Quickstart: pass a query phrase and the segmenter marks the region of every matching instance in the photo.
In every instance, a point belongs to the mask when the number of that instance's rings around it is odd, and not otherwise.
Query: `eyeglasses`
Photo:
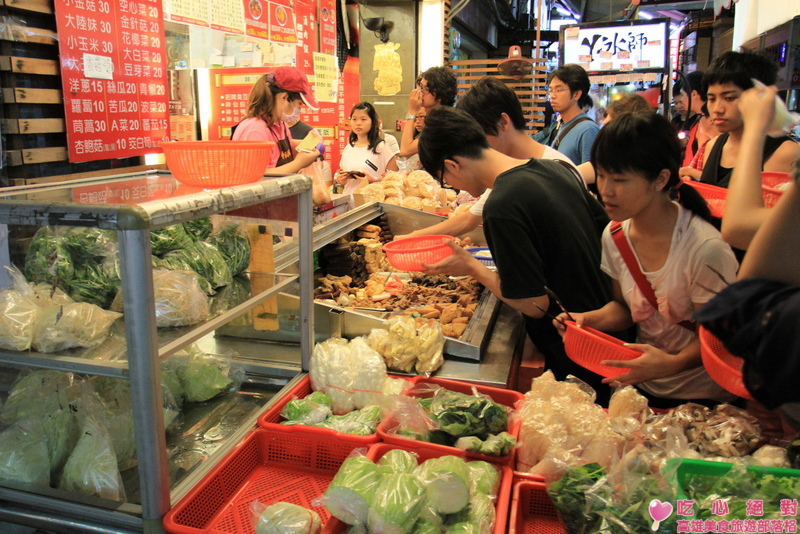
[[[430,88],[426,85],[424,87],[421,83],[419,86],[420,91],[425,94],[430,94],[431,92]]]
[[[417,115],[413,117],[415,118],[413,119],[418,120],[425,120],[426,116],[427,115]]]
[[[550,95],[563,93],[569,91],[569,89],[564,87],[559,87],[555,88],[551,87],[547,89],[547,94]]]
[[[452,157],[446,157],[442,160],[441,169],[438,178],[440,185],[443,189],[450,189],[450,190],[454,189],[444,178],[446,167],[445,163],[448,159],[452,160]]]

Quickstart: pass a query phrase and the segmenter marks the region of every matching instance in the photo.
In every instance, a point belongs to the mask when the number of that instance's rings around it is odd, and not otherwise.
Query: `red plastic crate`
[[[324,507],[312,504],[318,497],[322,496],[341,465],[357,445],[328,436],[304,436],[276,433],[261,429],[255,429],[249,433],[182,499],[166,515],[163,522],[165,529],[172,534],[240,534],[254,533],[249,510],[250,502],[257,500],[264,504],[285,501],[309,508],[317,512],[325,524],[332,517]]]
[[[513,471],[508,466],[497,466],[500,470],[500,483],[496,503],[496,519],[493,534],[506,534],[508,525],[508,516],[513,478]],[[471,460],[461,451],[454,449],[455,452],[444,452],[414,448],[400,447],[385,443],[378,443],[371,446],[366,454],[368,458],[376,462],[386,453],[394,449],[402,449],[417,455],[419,463],[429,459],[451,454],[463,458],[467,461]],[[322,534],[338,534],[343,533],[350,527],[337,519],[333,518],[322,530]]]
[[[543,482],[521,480],[514,483],[509,523],[509,534],[568,534],[560,519]]]
[[[513,449],[507,456],[493,456],[470,452],[466,452],[453,447],[416,440],[388,433],[388,431],[396,424],[391,415],[383,419],[376,430],[381,441],[417,451],[424,449],[438,452],[439,455],[464,453],[467,458],[513,466],[515,455]],[[472,384],[465,382],[431,377],[429,378],[418,376],[413,379],[415,388],[420,385],[425,384],[437,385],[449,390],[467,394],[473,394],[473,386],[479,394],[487,395],[495,402],[513,409],[516,403],[524,398],[523,394],[516,391]],[[518,439],[521,421],[509,419],[509,427],[506,431]]]
[[[366,436],[342,433],[330,428],[324,428],[305,425],[283,425],[279,423],[282,419],[281,412],[288,402],[297,398],[302,398],[313,392],[309,375],[307,375],[294,386],[258,418],[258,425],[262,428],[277,432],[301,435],[332,436],[344,441],[351,442],[359,446],[367,447],[372,444],[378,442],[379,438],[377,433]]]

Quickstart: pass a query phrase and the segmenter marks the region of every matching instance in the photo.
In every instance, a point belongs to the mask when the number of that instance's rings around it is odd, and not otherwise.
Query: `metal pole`
[[[311,354],[314,344],[313,297],[313,246],[312,225],[313,215],[312,190],[309,188],[298,195],[299,240],[298,245],[299,256],[300,312],[301,319],[300,326],[300,341],[302,369],[308,372]]]

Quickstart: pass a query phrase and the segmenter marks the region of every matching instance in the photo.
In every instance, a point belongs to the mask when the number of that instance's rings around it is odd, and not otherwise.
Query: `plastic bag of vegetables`
[[[12,387],[0,414],[0,420],[4,423],[10,423],[30,417],[36,417],[41,414],[53,412],[69,405],[71,401],[78,397],[80,393],[73,388],[76,383],[73,373],[51,370],[36,370],[28,373],[21,373]]]
[[[182,223],[186,232],[189,236],[191,238],[196,241],[201,241],[207,239],[211,233],[213,226],[210,217],[202,217]]]
[[[219,315],[237,306],[252,297],[252,288],[250,280],[246,275],[233,276],[231,283],[219,289],[211,298],[211,314],[215,316]],[[229,326],[251,326],[253,323],[253,311],[251,309],[226,323]]]
[[[425,398],[421,400],[421,404],[427,409],[431,417],[443,431],[455,438],[466,436],[477,436],[484,439],[490,434],[496,434],[508,430],[508,417],[506,407],[496,403],[486,396],[470,395],[448,390],[439,386],[424,385],[417,389]],[[428,396],[431,391],[433,396]]]
[[[368,513],[368,523],[369,532],[376,533],[408,534],[412,532],[415,524],[425,503],[425,488],[420,480],[412,474],[406,473],[392,473],[384,476],[377,488]]]
[[[126,497],[120,473],[117,464],[117,460],[111,437],[108,430],[94,418],[88,417],[83,425],[80,437],[64,467],[59,487],[64,490],[89,495],[94,495],[107,499],[118,501],[124,501]]]
[[[332,402],[332,410],[334,414],[343,414],[348,413],[354,409],[353,394],[353,377],[351,363],[351,353],[346,339],[332,338],[316,345],[312,354],[309,371],[312,387],[315,391],[322,391],[328,395]]]
[[[440,457],[428,459],[419,466],[415,473],[423,483],[427,493],[427,502],[438,514],[453,514],[461,511],[469,504],[470,490],[470,471],[468,465],[462,458],[451,455],[445,455]]]
[[[119,284],[109,279],[101,263],[88,262],[76,265],[72,279],[69,284],[68,289],[70,297],[79,302],[84,302],[96,305],[102,308],[108,308],[111,304],[118,290]]]
[[[183,224],[176,224],[153,230],[150,233],[152,253],[158,256],[161,256],[169,252],[187,247],[193,243],[193,239],[188,234]]]
[[[55,285],[66,290],[74,272],[74,264],[63,238],[63,232],[57,227],[42,227],[34,235],[28,249],[25,259],[24,273],[28,281],[35,283],[45,283]]]
[[[371,460],[360,454],[356,454],[346,459],[329,485],[324,496],[324,503],[330,514],[349,525],[366,525],[370,506],[375,495],[382,478],[377,465]]]
[[[156,323],[157,327],[167,327],[191,325],[198,323],[208,318],[209,314],[209,300],[207,294],[199,287],[200,276],[190,271],[174,271],[158,269],[153,271],[153,277]],[[115,299],[112,309],[121,311],[123,299],[121,290]]]
[[[208,400],[224,392],[235,390],[240,386],[244,376],[244,369],[231,365],[231,357],[222,355],[205,353],[193,345],[176,352],[170,359],[176,359],[176,373],[182,388],[185,400],[191,402],[200,402]]]
[[[232,280],[231,272],[223,256],[215,245],[201,241],[197,241],[184,248],[172,251],[165,255],[160,263],[161,267],[173,266],[187,266],[208,281],[210,288],[212,289],[230,284]]]
[[[34,349],[41,352],[54,352],[77,347],[94,347],[100,345],[107,337],[111,326],[121,315],[120,313],[104,310],[98,306],[82,302],[78,302],[61,306],[52,306],[42,310],[39,322],[32,343]]]
[[[218,249],[230,269],[231,276],[235,276],[247,270],[249,264],[251,249],[251,244],[246,231],[244,225],[231,221],[225,221],[221,227],[208,238],[208,242],[213,245]]]
[[[317,534],[321,528],[321,519],[316,512],[298,505],[286,502],[276,502],[268,506],[257,501],[252,501],[250,507],[252,524],[257,534]]]
[[[74,262],[77,264],[83,263],[90,260],[95,261],[117,253],[118,248],[117,243],[117,236],[115,231],[96,228],[69,227],[64,230],[63,237],[64,243],[69,251]]]
[[[30,349],[41,311],[32,292],[22,293],[15,289],[8,288],[0,291],[0,348],[21,351]]]
[[[35,424],[25,421],[13,425],[0,432],[0,479],[12,480],[18,482],[46,486],[50,485],[50,462],[45,437],[41,430],[36,428]]]
[[[316,391],[303,398],[290,400],[283,408],[280,415],[286,420],[281,424],[300,424],[311,425],[324,421],[331,413],[331,399],[324,393],[320,391]]]

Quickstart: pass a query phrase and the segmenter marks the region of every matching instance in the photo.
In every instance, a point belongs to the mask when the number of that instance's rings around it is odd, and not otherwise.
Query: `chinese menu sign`
[[[164,30],[161,0],[93,0],[55,0],[69,155],[70,162],[77,162],[134,156],[157,151],[158,143],[169,139],[169,117]]]
[[[294,9],[289,6],[289,0],[285,2],[269,2],[270,17],[269,32],[269,40],[276,42],[295,44],[298,42],[295,20]]]
[[[231,128],[243,119],[246,113],[249,94],[254,83],[269,70],[263,67],[252,67],[250,68],[222,69],[210,69],[210,76],[211,85],[210,90],[211,102],[217,103],[211,108],[211,115],[208,130],[208,140],[230,139]]]
[[[566,26],[562,28],[562,60],[564,64],[571,63],[581,65],[587,72],[618,71],[632,71],[640,69],[654,69],[661,70],[666,69],[669,43],[667,32],[668,28],[666,23],[661,22],[642,24],[634,24],[629,22],[618,25],[613,24],[600,26],[595,24],[589,25]]]
[[[205,0],[165,0],[164,7],[167,12],[169,20],[176,22],[196,25],[205,27],[209,27],[210,21],[209,3]]]
[[[336,55],[336,4],[334,0],[319,0],[320,16],[319,15],[320,25],[320,52],[324,54]]]
[[[269,39],[269,15],[268,2],[265,0],[242,0],[244,5],[245,31],[247,36],[266,40]]]
[[[312,72],[313,68],[313,53],[318,50],[317,35],[317,24],[316,5],[314,2],[302,0],[295,0],[295,14],[297,21],[297,37],[298,37],[296,57],[296,65],[302,72]]]
[[[239,35],[244,34],[244,23],[243,6],[241,0],[216,0],[210,4],[211,25],[211,29],[225,32],[231,34]]]

